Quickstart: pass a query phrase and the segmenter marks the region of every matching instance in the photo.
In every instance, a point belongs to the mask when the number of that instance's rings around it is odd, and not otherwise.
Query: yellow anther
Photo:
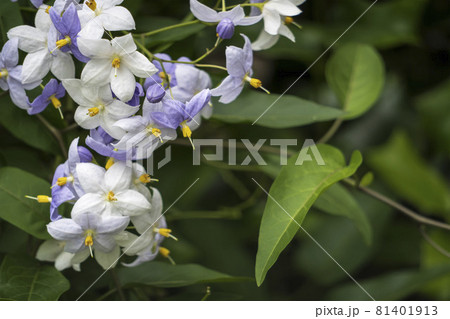
[[[179,240],[175,237],[176,236],[171,235],[172,230],[171,229],[163,228],[155,228],[154,231],[165,237],[169,238],[169,237],[177,241]]]
[[[47,8],[45,10],[46,13],[49,14],[49,10],[53,7],[49,6],[47,6]]]
[[[161,79],[165,80],[166,78],[166,73],[162,71],[158,74]]]
[[[106,171],[107,170],[115,163],[114,158],[110,157],[107,162],[105,166]]]
[[[100,110],[98,107],[92,107],[94,108],[89,108],[88,111],[87,115],[90,115],[88,116],[93,117],[99,114]]]
[[[151,133],[155,136],[159,138],[161,135],[161,130],[157,128],[152,128],[151,131]]]
[[[285,20],[285,24],[289,25],[289,24],[293,23],[294,19],[291,17],[286,17]]]
[[[258,89],[262,89],[264,91],[268,94],[270,94],[270,92],[262,86],[262,82],[258,79],[254,78],[249,78],[251,77],[247,76],[243,79],[248,82],[249,82],[251,86]]]
[[[71,176],[67,177],[62,177],[57,179],[57,181],[56,185],[61,186],[63,186],[67,184],[67,182],[73,182],[74,180],[75,179]]]
[[[87,2],[86,0],[86,4],[92,11],[96,11],[97,7],[97,4],[95,0],[88,0]]]
[[[117,201],[117,197],[116,199],[114,192],[110,191],[107,195],[107,200],[111,202],[113,201]]]
[[[57,49],[59,49],[67,45],[70,45],[72,42],[71,38],[68,36],[64,37],[66,38],[57,41],[56,44]]]
[[[159,252],[163,257],[168,258],[169,258],[170,252],[170,250],[166,248],[162,247],[159,247]]]
[[[114,58],[112,62],[112,66],[117,69],[120,68],[121,62],[120,58],[116,57],[117,58]]]
[[[30,199],[35,200],[39,203],[50,203],[52,200],[52,198],[48,196],[44,195],[38,195],[37,197],[25,196],[26,198]]]
[[[9,73],[8,73],[7,69],[1,69],[0,72],[0,80],[1,78],[5,78],[7,77]]]
[[[53,105],[56,109],[60,108],[62,104],[61,103],[59,99],[55,97],[57,96],[53,95],[48,99],[50,99]]]
[[[192,132],[188,125],[187,125],[186,121],[182,122],[181,125],[182,129],[183,137],[191,138],[192,134]]]
[[[149,174],[144,174],[139,177],[139,181],[144,184],[150,183],[152,179],[151,178]]]
[[[93,244],[93,238],[91,234],[90,234],[86,236],[85,241],[85,246],[92,246]]]

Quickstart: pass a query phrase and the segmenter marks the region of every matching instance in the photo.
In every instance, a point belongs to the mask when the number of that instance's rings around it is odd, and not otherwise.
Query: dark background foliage
[[[380,100],[369,111],[359,118],[345,122],[330,143],[340,148],[348,158],[353,150],[358,149],[364,154],[364,164],[358,175],[371,171],[375,177],[372,187],[422,214],[443,221],[450,222],[449,192],[450,118],[450,3],[446,0],[380,0],[288,92],[327,106],[339,107],[339,102],[325,80],[325,66],[333,52],[346,43],[366,43],[375,47],[385,61],[386,81]],[[273,181],[272,176],[253,166],[245,170],[235,169],[212,162],[192,167],[191,148],[176,143],[172,148],[172,162],[155,173],[161,181],[157,184],[167,208],[199,177],[199,182],[165,215],[179,242],[165,241],[177,264],[195,263],[234,276],[251,278],[237,283],[212,283],[210,300],[363,300],[368,298],[327,255],[300,230],[269,272],[263,285],[259,288],[253,280],[260,222],[267,197],[251,179],[256,178],[267,190]],[[314,207],[302,225],[342,266],[372,294],[387,300],[419,299],[446,300],[450,298],[450,272],[449,259],[432,248],[422,236],[417,223],[386,205],[356,190],[350,191],[369,218],[373,233],[372,243],[367,245],[351,220],[327,214]],[[294,20],[303,26],[303,30],[294,30],[297,40],[295,44],[283,38],[273,49],[255,54],[254,73],[272,93],[283,93],[372,2],[364,0],[310,0],[301,6],[303,13]],[[56,142],[41,123],[13,107],[6,94],[0,97],[0,166],[16,167],[50,181],[55,167],[63,161]],[[276,129],[246,124],[227,124],[213,118],[195,132],[194,138],[249,139],[256,142],[260,138],[318,139],[329,129],[330,122],[289,129]],[[123,5],[129,8],[136,20],[139,33],[180,21],[189,11],[188,1],[176,0],[159,1],[125,0]],[[167,42],[163,34],[148,46],[152,52],[168,52],[174,59],[184,55],[192,58],[202,55],[215,41],[214,26],[169,33],[184,38],[176,43]],[[124,287],[125,298],[132,300],[200,300],[205,294],[207,284],[198,283],[180,288],[164,288],[144,285]],[[38,240],[6,222],[0,221],[0,256],[11,254],[32,257],[39,244]],[[63,300],[75,300],[103,271],[94,261],[83,263],[81,274],[69,269],[62,273],[71,282],[71,288],[61,296]],[[96,300],[115,287],[114,276],[107,272],[82,298]],[[426,228],[429,237],[446,249],[450,249],[450,235],[446,231]],[[43,115],[49,122],[62,130],[65,126],[58,118],[58,114],[49,108]],[[3,41],[6,25],[22,24],[7,18],[10,13],[0,6]],[[224,66],[224,52],[222,47],[206,60]],[[66,146],[74,137],[87,135],[83,130],[73,130],[64,134]],[[64,105],[67,123],[71,123],[74,106],[67,100]],[[260,29],[259,25],[241,30],[254,40]],[[24,23],[33,24],[33,14],[23,10]],[[212,70],[213,80],[218,83],[224,74]],[[118,300],[121,296],[113,291],[105,299]],[[231,43],[240,47],[244,43],[238,35]],[[19,133],[14,121],[23,124]],[[153,271],[150,265],[138,271]],[[284,107],[282,99],[275,107]],[[241,160],[248,154],[238,153]],[[156,156],[163,157],[163,149]]]

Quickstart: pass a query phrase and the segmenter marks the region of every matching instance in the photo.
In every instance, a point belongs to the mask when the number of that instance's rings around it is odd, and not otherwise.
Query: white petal
[[[73,60],[70,54],[58,51],[55,57],[52,58],[51,67],[51,71],[56,78],[60,80],[66,79],[70,79],[75,77],[75,65]]]
[[[81,163],[77,165],[76,170],[78,177],[79,182],[81,186],[86,193],[100,193],[105,185],[103,184],[105,173],[105,169],[97,165],[90,163]]]
[[[110,81],[110,76],[113,68],[111,59],[93,59],[88,62],[82,71],[81,78],[85,85],[90,85],[103,86],[108,84]]]
[[[119,191],[128,189],[130,186],[132,176],[132,172],[131,167],[128,167],[125,162],[117,162],[109,168],[105,175],[105,185],[108,191],[118,192]]]
[[[113,251],[107,253],[101,252],[102,251],[96,249],[94,255],[94,256],[98,263],[106,270],[115,267],[119,258],[120,258],[120,248],[121,247],[117,246],[113,249]]]
[[[83,82],[77,79],[66,79],[61,82],[67,91],[67,92],[76,103],[82,106],[90,106],[92,105],[94,101],[83,94]]]
[[[276,44],[279,39],[279,35],[271,35],[266,32],[263,29],[256,41],[252,43],[252,49],[255,51],[263,50],[271,48],[272,46]]]
[[[94,18],[85,24],[85,25],[79,33],[79,39],[101,39],[104,33],[104,29],[99,18]],[[86,49],[83,45],[83,50],[86,51]],[[86,41],[82,41],[84,46]],[[92,54],[92,50],[90,50],[91,52]],[[98,55],[98,53],[95,54]]]
[[[10,29],[7,34],[9,39],[15,38],[19,38],[19,49],[28,53],[37,52],[35,51],[41,50],[46,47],[46,41],[47,35],[43,32],[36,28],[27,25],[23,25]]]
[[[82,214],[88,213],[97,214],[101,214],[104,212],[106,204],[106,199],[104,195],[97,194],[91,193],[87,193],[80,198],[75,204],[72,210],[71,215],[72,217],[76,217]]]
[[[128,102],[133,97],[135,90],[136,85],[136,81],[134,76],[132,72],[125,66],[121,67],[117,69],[117,76],[113,75],[111,82],[111,88],[114,93],[121,101]]]
[[[45,49],[32,53],[28,54],[25,59],[23,64],[22,73],[22,83],[26,84],[35,82],[43,79],[48,73],[50,71],[51,59],[50,55],[47,49]]]
[[[264,22],[264,28],[266,32],[272,35],[274,35],[278,34],[278,31],[281,25],[281,18],[279,14],[276,11],[272,10],[263,10]]]
[[[35,24],[36,28],[37,28],[45,33],[47,33],[53,24],[50,17],[48,13],[45,12],[46,8],[42,8],[45,7],[43,6],[48,7],[44,5],[39,8],[36,14],[35,19]]]
[[[41,261],[47,261],[51,262],[55,261],[59,254],[63,251],[64,247],[64,242],[59,241],[55,240],[48,240],[43,243],[40,246],[36,254],[36,259],[40,260]]]
[[[142,78],[146,78],[151,76],[159,71],[144,55],[139,52],[135,52],[128,55],[122,57],[123,62],[126,67],[129,68],[132,73],[138,77]]]
[[[63,252],[59,254],[55,261],[55,268],[59,271],[72,267],[72,260],[75,255],[71,253],[67,252]]]
[[[126,8],[120,6],[118,7],[114,7],[103,11],[100,16],[103,26],[107,30],[112,31],[135,30],[135,22],[132,15]]]
[[[220,20],[218,13],[214,10],[200,3],[199,1],[195,0],[190,0],[190,7],[191,11],[196,18],[201,21],[208,22],[216,22]]]
[[[149,211],[151,207],[150,203],[148,201],[145,196],[136,191],[132,190],[127,190],[116,194],[117,201],[113,204],[120,209],[123,215],[130,216],[139,215]]]
[[[285,37],[286,37],[293,42],[295,42],[295,37],[291,30],[285,25],[283,23],[280,27],[279,32],[279,34]]]
[[[121,37],[117,37],[111,40],[111,43],[113,47],[115,52],[123,56],[130,54],[136,51],[137,47],[131,34],[126,35]]]
[[[286,16],[293,16],[297,15],[301,13],[301,10],[294,4],[291,1],[287,0],[272,0],[265,4],[264,9],[277,11],[280,14]]]
[[[93,59],[110,58],[113,54],[113,49],[109,40],[101,39],[79,38],[77,41],[79,49],[83,55]]]

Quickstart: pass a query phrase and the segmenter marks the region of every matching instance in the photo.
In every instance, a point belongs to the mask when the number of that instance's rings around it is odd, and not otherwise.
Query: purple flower
[[[58,207],[64,203],[78,198],[84,194],[84,193],[77,179],[76,168],[76,164],[84,162],[90,162],[92,159],[92,155],[86,148],[78,146],[79,137],[71,142],[69,149],[68,160],[63,164],[59,165],[56,170],[52,182],[52,198],[50,210],[50,217],[52,221],[60,219],[61,217],[58,212]]]
[[[10,96],[14,104],[20,108],[25,109],[29,109],[29,100],[24,89],[30,90],[39,85],[41,81],[31,83],[24,85],[22,83],[22,66],[17,64],[19,60],[18,45],[19,40],[17,38],[13,38],[5,43],[1,52],[0,53],[0,88],[5,91],[9,90]]]
[[[59,49],[63,52],[70,52],[80,61],[86,63],[90,60],[80,52],[78,48],[77,42],[78,34],[81,30],[81,26],[79,18],[74,4],[71,4],[62,16],[52,7],[49,12],[51,19],[56,29],[60,34],[59,39],[56,43],[56,48],[54,49]]]
[[[247,17],[245,15],[244,9],[239,5],[228,11],[217,12],[214,10],[202,4],[196,0],[190,0],[190,8],[192,13],[198,20],[211,23],[218,22],[218,27],[217,25],[216,31],[220,38],[225,39],[230,39],[234,34],[235,26],[247,26],[252,25],[258,22],[262,19],[262,15],[257,16]]]
[[[190,101],[185,104],[176,100],[166,99],[162,101],[164,112],[152,112],[151,117],[155,123],[163,127],[175,129],[179,126],[182,128],[183,137],[191,137],[192,132],[189,126],[189,122],[194,121],[195,123],[194,117],[210,102],[211,92],[208,88],[193,97]]]
[[[37,97],[32,103],[30,103],[31,108],[28,110],[28,114],[33,115],[40,113],[45,110],[46,106],[47,107],[51,102],[55,108],[61,111],[60,109],[61,105],[60,99],[65,96],[66,92],[62,84],[63,83],[58,83],[57,79],[51,79],[44,88],[42,94]]]
[[[128,105],[135,107],[140,106],[141,103],[139,99],[145,95],[144,90],[141,84],[137,83],[136,82],[136,86],[134,94],[130,101],[127,102]],[[114,98],[118,99],[118,97],[112,92]]]
[[[226,57],[227,71],[229,75],[222,82],[219,86],[211,91],[212,95],[221,97],[219,102],[226,104],[230,103],[236,99],[243,89],[245,82],[249,82],[253,87],[262,89],[268,93],[270,93],[262,87],[261,81],[252,77],[253,52],[251,46],[250,40],[245,35],[241,34],[245,41],[245,45],[242,49],[234,46],[227,47],[226,52]]]
[[[88,146],[102,156],[115,158],[116,160],[123,161],[127,160],[127,154],[125,150],[122,151],[116,150],[112,143],[116,141],[100,127],[99,128],[90,130],[90,136],[87,136],[85,142],[87,146]]]
[[[170,87],[176,87],[177,83],[175,72],[176,68],[176,64],[168,62],[163,62],[163,64],[156,60],[152,60],[155,66],[160,71],[150,77],[146,79],[144,85],[144,89],[146,90],[147,98],[151,103],[156,103],[160,102],[165,95],[164,89]],[[165,60],[171,60],[170,56],[166,54],[155,54],[155,57]],[[158,86],[160,88],[154,88],[154,86]]]

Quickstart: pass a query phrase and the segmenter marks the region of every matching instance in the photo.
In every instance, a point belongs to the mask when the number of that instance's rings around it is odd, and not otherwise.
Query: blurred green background
[[[330,107],[339,107],[339,101],[325,80],[325,65],[335,50],[347,43],[365,43],[377,48],[385,64],[386,80],[381,97],[373,107],[361,117],[345,122],[330,142],[343,151],[347,158],[355,148],[363,153],[364,161],[360,174],[371,171],[374,175],[373,188],[426,216],[450,223],[449,167],[450,143],[450,2],[446,0],[381,0],[351,29],[290,89],[289,93]],[[205,294],[207,285],[211,287],[210,300],[364,300],[368,298],[330,258],[301,230],[271,269],[261,287],[257,287],[253,279],[259,227],[267,196],[252,182],[253,177],[268,190],[273,180],[273,173],[278,168],[232,167],[214,162],[203,162],[201,166],[192,166],[192,152],[188,145],[172,144],[172,162],[154,174],[160,181],[156,186],[161,192],[167,208],[199,177],[199,182],[166,214],[169,225],[180,240],[165,242],[177,264],[194,263],[234,276],[251,278],[237,283],[200,283],[181,288],[135,287],[125,290],[127,300],[201,300]],[[316,206],[309,212],[303,226],[349,273],[377,299],[390,300],[450,300],[450,259],[430,246],[422,236],[417,223],[391,208],[356,190],[350,191],[369,219],[373,233],[372,244],[366,244],[352,220],[324,213]],[[272,93],[283,93],[372,2],[364,0],[309,0],[301,6],[303,13],[295,19],[304,29],[291,28],[296,36],[296,44],[282,38],[275,47],[267,51],[255,53],[254,73]],[[63,160],[53,139],[39,123],[11,105],[8,95],[0,96],[0,165],[16,167],[50,181],[55,167]],[[327,122],[297,128],[277,129],[243,124],[227,124],[215,118],[203,122],[202,127],[194,133],[194,138],[249,139],[254,142],[261,138],[290,138],[299,140],[298,151],[305,138],[319,139],[332,124]],[[130,9],[136,20],[138,32],[144,32],[181,21],[189,11],[188,0],[145,1],[141,0],[125,0],[123,5]],[[194,26],[171,34],[177,40],[176,36],[188,37],[175,43],[167,42],[163,33],[148,43],[152,52],[166,52],[175,59],[181,56],[198,57],[215,43],[215,27]],[[0,221],[0,257],[9,254],[33,256],[40,241],[4,221]],[[96,264],[90,261],[83,264],[81,273],[66,269],[63,274],[71,283],[71,289],[62,295],[61,300],[74,300],[104,271]],[[82,299],[91,300],[99,299],[115,285],[108,272]],[[450,235],[447,231],[426,228],[427,235],[445,249],[450,250]],[[204,62],[225,65],[223,45]],[[261,28],[260,24],[236,30],[255,40]],[[54,125],[63,129],[57,113],[49,108],[43,115]],[[86,137],[86,132],[75,130],[65,134],[66,145],[76,136]],[[8,13],[0,6],[3,41]],[[24,22],[32,25],[34,13],[22,11]],[[223,73],[211,71],[215,84],[223,77]],[[243,40],[237,35],[230,44],[242,46]],[[113,292],[104,299],[119,300],[119,295]],[[18,132],[15,123],[22,123],[22,132]],[[238,159],[243,160],[247,154],[238,152]],[[69,112],[75,106],[65,104],[65,110]],[[275,107],[283,108],[283,99]],[[163,148],[156,157],[163,158]],[[215,108],[227,108],[216,103]],[[150,266],[141,271],[152,271]]]

